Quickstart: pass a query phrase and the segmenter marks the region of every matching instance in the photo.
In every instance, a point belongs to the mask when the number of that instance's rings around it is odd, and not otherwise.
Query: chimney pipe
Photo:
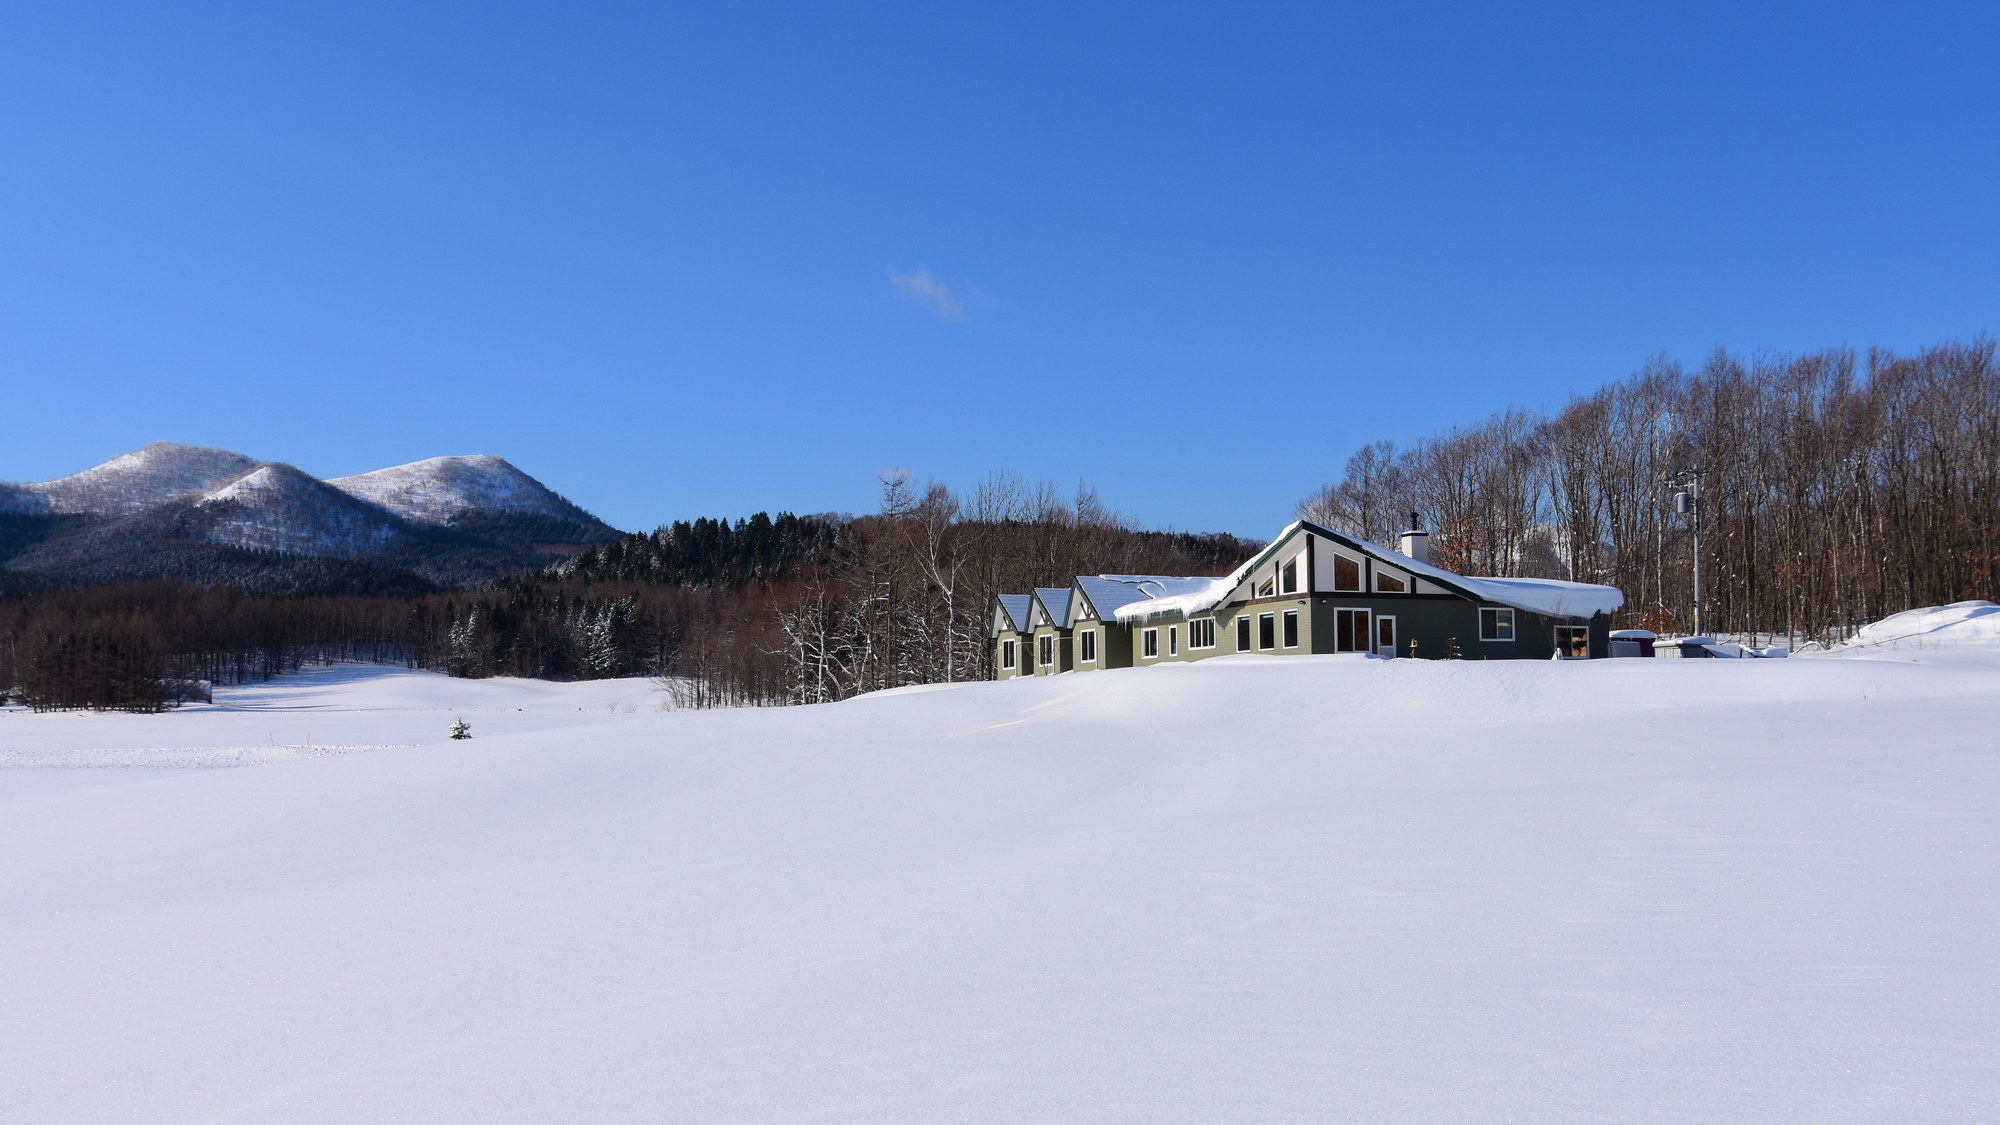
[[[1398,544],[1399,552],[1420,563],[1429,564],[1428,532],[1421,530],[1421,521],[1419,513],[1411,512],[1411,527],[1400,536]]]

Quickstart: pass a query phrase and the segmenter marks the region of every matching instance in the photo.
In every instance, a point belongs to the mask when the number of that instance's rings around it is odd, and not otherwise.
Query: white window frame
[[[1077,662],[1081,664],[1086,663],[1095,664],[1097,660],[1097,647],[1096,643],[1097,633],[1095,629],[1085,629],[1078,632],[1078,651]]]
[[[1565,659],[1589,659],[1591,655],[1591,644],[1588,626],[1558,624],[1554,626],[1553,634],[1556,644],[1556,652]],[[1584,652],[1582,656],[1570,656],[1563,641],[1565,631],[1582,632]]]
[[[1374,652],[1392,657],[1397,655],[1396,648],[1401,639],[1396,615],[1385,615],[1377,613],[1373,616],[1372,637]],[[1387,646],[1389,650],[1386,654],[1382,653],[1381,635],[1384,623],[1387,623],[1391,637]]]
[[[1254,637],[1254,624],[1251,613],[1244,612],[1239,614],[1236,618],[1236,652],[1249,652],[1254,651],[1252,644]]]
[[[1256,637],[1258,644],[1257,651],[1276,651],[1278,639],[1276,614],[1267,612],[1258,614]],[[1270,622],[1271,630],[1271,644],[1267,646],[1263,644],[1264,636],[1264,627],[1266,622]]]
[[[1300,572],[1302,568],[1303,554],[1286,559],[1280,566],[1278,574],[1278,594],[1283,595],[1297,594],[1300,590]]]
[[[1178,656],[1180,651],[1179,640],[1180,634],[1178,625],[1170,625],[1167,629],[1167,656],[1172,657]]]
[[[1300,612],[1296,609],[1283,611],[1279,629],[1278,640],[1281,648],[1292,649],[1300,647],[1301,630],[1300,625]],[[1285,640],[1288,632],[1290,637],[1289,643]]]
[[[1518,636],[1519,630],[1515,610],[1510,607],[1480,607],[1479,612],[1479,638],[1482,643],[1512,643]],[[1493,623],[1491,633],[1498,634],[1501,620],[1505,621],[1508,636],[1489,635],[1489,614]]]
[[[1339,606],[1333,608],[1333,623],[1332,652],[1350,652],[1371,653],[1375,652],[1375,630],[1373,609],[1363,606]],[[1339,648],[1340,632],[1340,624],[1343,614],[1362,614],[1362,622],[1358,637],[1361,647],[1343,650]]]
[[[1018,641],[1009,639],[1001,641],[1001,669],[1006,670],[1015,670],[1018,666],[1018,661],[1016,647]]]
[[[1057,638],[1053,633],[1037,637],[1037,656],[1039,665],[1045,667],[1052,667],[1056,665],[1058,657],[1057,646]]]
[[[1363,559],[1349,556],[1345,552],[1334,551],[1329,570],[1329,576],[1332,591],[1344,593],[1365,593],[1367,580],[1367,567]],[[1340,565],[1342,561],[1350,562],[1355,566],[1356,584],[1351,587],[1342,586],[1339,581]]]
[[[1141,656],[1145,659],[1158,659],[1158,628],[1147,628],[1141,631]]]
[[[1386,572],[1384,567],[1374,567],[1375,593],[1401,595],[1412,592],[1411,578],[1407,576],[1400,576]],[[1385,580],[1398,582],[1404,587],[1400,590],[1389,590],[1383,589],[1382,584]]]
[[[1188,623],[1189,627],[1188,646],[1190,650],[1216,648],[1216,620],[1212,617],[1192,619]],[[1206,643],[1198,643],[1205,637]]]

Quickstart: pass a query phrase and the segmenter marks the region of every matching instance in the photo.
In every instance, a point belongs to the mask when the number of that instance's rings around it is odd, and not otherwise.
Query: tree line
[[[1619,586],[1628,596],[1621,623],[1680,632],[1693,628],[1693,514],[1675,510],[1674,492],[1690,491],[1685,470],[1698,470],[1702,529],[1704,630],[1761,631],[1832,642],[1871,620],[1911,607],[1995,596],[2000,543],[2000,377],[1992,339],[1897,354],[1843,349],[1744,360],[1719,351],[1692,372],[1663,359],[1548,416],[1515,409],[1401,448],[1379,441],[1352,454],[1342,475],[1301,502],[1301,516],[1376,542],[1392,542],[1414,511],[1431,525],[1434,563],[1461,573],[1571,579]]]

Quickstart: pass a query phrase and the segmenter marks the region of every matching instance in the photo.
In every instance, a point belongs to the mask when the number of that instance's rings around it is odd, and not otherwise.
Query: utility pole
[[[1693,636],[1706,636],[1703,623],[1703,607],[1701,573],[1701,479],[1706,470],[1688,467],[1673,474],[1668,479],[1668,483],[1681,489],[1674,494],[1674,507],[1676,512],[1691,517],[1693,541]]]

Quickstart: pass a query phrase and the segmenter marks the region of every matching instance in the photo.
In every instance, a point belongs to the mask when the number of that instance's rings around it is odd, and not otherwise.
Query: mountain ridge
[[[616,539],[621,533],[503,459],[487,454],[438,457],[340,478],[318,479],[287,463],[259,461],[231,450],[157,441],[74,474],[39,483],[0,483],[0,590],[154,577],[182,577],[282,592],[303,592],[331,573],[370,584],[458,586],[537,567],[550,557]],[[302,566],[303,560],[331,560],[363,566]]]

